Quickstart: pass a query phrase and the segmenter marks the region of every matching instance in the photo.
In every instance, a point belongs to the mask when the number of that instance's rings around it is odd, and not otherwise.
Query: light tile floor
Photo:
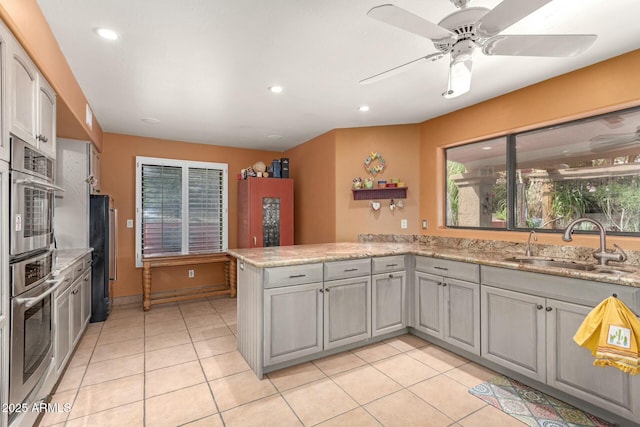
[[[523,426],[520,422],[469,394],[468,389],[493,377],[495,373],[414,336],[407,335],[271,373],[263,380],[258,380],[236,349],[236,300],[227,297],[157,306],[145,314],[139,305],[116,307],[106,322],[89,325],[53,397],[52,403],[72,404],[71,412],[49,412],[40,421],[40,426],[188,426],[192,427],[245,426],[446,426]]]

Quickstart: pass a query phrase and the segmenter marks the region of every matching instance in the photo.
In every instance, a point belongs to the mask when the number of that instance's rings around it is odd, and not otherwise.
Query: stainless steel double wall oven
[[[12,135],[11,141],[10,188],[10,271],[11,293],[11,342],[9,398],[11,404],[22,404],[43,380],[50,366],[53,352],[52,293],[65,278],[52,279],[52,258],[54,193],[60,189],[54,185],[54,160]]]

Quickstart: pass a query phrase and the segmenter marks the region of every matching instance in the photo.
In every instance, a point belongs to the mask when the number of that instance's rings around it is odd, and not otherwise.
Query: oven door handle
[[[41,181],[30,178],[20,179],[15,180],[15,183],[21,185],[30,185],[56,191],[60,191],[64,192],[65,190],[61,187]]]
[[[59,278],[55,279],[48,280],[44,283],[51,283],[53,284],[49,289],[36,297],[30,298],[17,297],[13,299],[19,304],[24,304],[27,309],[30,308],[42,300],[57,289],[65,280],[67,278],[64,276],[60,276]]]

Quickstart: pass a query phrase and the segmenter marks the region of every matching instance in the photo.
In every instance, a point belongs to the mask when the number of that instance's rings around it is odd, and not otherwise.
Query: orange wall
[[[91,140],[101,151],[103,132],[94,115],[92,130],[85,123],[85,108],[87,101],[70,68],[36,0],[0,0],[0,16],[56,92],[58,108],[57,132],[58,136],[83,140]]]
[[[512,241],[525,241],[527,233],[485,231],[453,230],[444,228],[444,148],[462,143],[525,130],[634,106],[640,105],[640,49],[627,54],[566,74],[446,115],[424,122],[420,125],[421,137],[420,165],[423,171],[420,195],[420,217],[429,220],[430,228],[425,234],[454,237],[464,237]],[[612,237],[609,244],[616,242],[629,249],[640,249],[640,238],[618,238]],[[597,246],[596,236],[575,236],[573,244],[581,246]],[[563,244],[558,236],[546,234],[539,236],[541,243]]]
[[[420,177],[423,172],[419,162],[420,138],[420,127],[416,124],[409,125],[386,126],[342,129],[336,130],[335,181],[335,193],[336,241],[357,241],[358,233],[391,234],[418,234],[418,226]],[[364,159],[372,152],[379,152],[386,161],[385,169],[374,177],[374,185],[379,180],[389,181],[393,178],[397,178],[405,182],[408,187],[407,198],[403,200],[404,208],[391,211],[389,207],[390,199],[378,199],[382,207],[377,211],[373,211],[368,200],[354,200],[351,188],[353,178],[358,177],[366,178],[370,176],[364,167]],[[401,219],[408,219],[408,229],[401,229],[400,224]]]
[[[294,210],[295,244],[306,244],[336,242],[336,213],[335,209],[336,201],[335,193],[336,171],[336,131],[334,130],[317,137],[286,152],[282,156],[290,158],[290,177],[294,179]]]
[[[115,283],[114,290],[115,297],[141,294],[141,269],[135,267],[135,228],[126,229],[126,219],[135,219],[135,156],[142,156],[225,163],[229,164],[229,248],[237,248],[237,174],[241,169],[252,165],[259,160],[270,163],[272,159],[282,157],[282,153],[278,152],[253,150],[164,140],[116,134],[105,133],[103,150],[101,160],[101,193],[113,196],[118,213],[118,279]],[[200,266],[161,268],[153,270],[153,290],[175,289],[181,287],[191,287],[222,282],[222,268],[218,265],[204,265]],[[187,279],[188,268],[196,269],[194,279]]]

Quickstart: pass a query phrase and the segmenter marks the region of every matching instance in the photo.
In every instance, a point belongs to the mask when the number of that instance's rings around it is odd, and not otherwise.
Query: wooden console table
[[[236,280],[236,258],[224,253],[216,253],[212,254],[190,255],[183,255],[163,257],[153,257],[143,258],[143,307],[144,311],[149,311],[152,304],[157,304],[188,300],[190,299],[226,295],[232,297],[236,297],[237,293]],[[159,267],[179,266],[212,263],[220,263],[225,262],[225,285],[220,285],[204,286],[204,287],[170,291],[161,293],[164,295],[152,298],[151,294],[152,276],[152,268]]]

